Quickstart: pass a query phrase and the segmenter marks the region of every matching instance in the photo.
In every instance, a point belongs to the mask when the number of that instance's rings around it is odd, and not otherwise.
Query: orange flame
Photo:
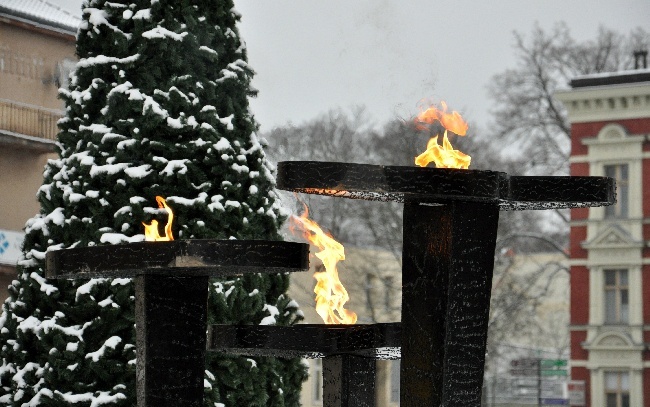
[[[436,120],[440,122],[444,128],[460,136],[465,136],[468,129],[468,125],[457,111],[452,111],[451,113],[447,113],[448,108],[446,102],[442,101],[441,102],[442,109],[438,109],[434,105],[421,112],[416,118],[417,123],[429,124],[433,124]]]
[[[460,136],[466,135],[468,128],[468,124],[457,111],[447,112],[447,104],[441,100],[442,110],[432,106],[421,112],[415,119],[416,123],[421,124],[433,124],[437,119],[445,129],[442,146],[437,143],[438,135],[431,138],[427,145],[427,150],[415,158],[415,164],[422,167],[426,167],[430,162],[434,162],[437,168],[452,168],[467,169],[472,161],[470,156],[454,149],[448,139],[447,131],[450,131]]]
[[[342,244],[338,242],[330,235],[325,233],[315,221],[308,219],[308,212],[307,207],[300,217],[292,216],[290,230],[295,233],[295,227],[299,227],[304,238],[321,250],[315,254],[323,263],[325,271],[314,273],[314,277],[317,281],[314,291],[316,295],[316,310],[326,324],[354,324],[357,319],[357,314],[344,308],[344,304],[349,300],[349,295],[339,279],[337,267],[338,262],[345,259],[344,248]]]
[[[468,169],[472,158],[468,155],[460,151],[453,148],[447,136],[447,131],[445,131],[443,138],[443,143],[441,147],[438,143],[438,135],[431,138],[427,144],[427,150],[415,158],[415,164],[422,167],[426,167],[430,162],[434,162],[437,168],[449,168]]]
[[[165,236],[160,236],[158,228],[158,221],[154,219],[149,225],[143,222],[142,223],[145,229],[145,241],[173,241],[172,228],[172,224],[174,216],[172,211],[170,207],[166,204],[166,200],[160,196],[156,196],[156,200],[159,208],[166,210],[168,214],[168,218],[167,222],[165,226]]]

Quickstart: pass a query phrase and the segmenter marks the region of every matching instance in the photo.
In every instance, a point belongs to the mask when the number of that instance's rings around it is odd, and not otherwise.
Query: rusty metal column
[[[407,201],[404,208],[402,322],[402,352],[400,396],[402,407],[480,407],[494,256],[499,210],[497,203],[451,201],[443,205],[433,206]]]
[[[208,282],[208,276],[194,277],[176,277],[149,275],[140,275],[135,278],[136,302],[135,306],[137,354],[137,407],[203,407],[206,336]]]
[[[369,358],[352,355],[337,355],[333,356],[327,356],[322,359],[323,367],[323,407],[375,407],[375,390],[376,360],[373,358]]]

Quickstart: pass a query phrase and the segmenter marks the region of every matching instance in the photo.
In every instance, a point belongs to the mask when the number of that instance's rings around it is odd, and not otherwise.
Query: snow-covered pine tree
[[[273,191],[274,180],[263,150],[263,142],[255,136],[256,124],[248,106],[248,97],[255,94],[250,85],[252,74],[236,24],[240,17],[229,0],[88,0],[83,7],[83,22],[78,35],[77,52],[80,59],[68,89],[61,92],[66,104],[66,117],[60,121],[59,158],[48,163],[38,195],[42,211],[27,223],[23,258],[0,319],[0,405],[5,406],[135,406],[135,362],[134,295],[131,280],[49,281],[44,280],[44,254],[49,250],[142,240],[142,223],[160,215],[154,196],[164,196],[177,215],[173,231],[176,238],[279,239],[278,228],[283,219]],[[206,367],[206,406],[297,406],[305,370],[300,361],[209,355]],[[252,275],[237,279],[210,282],[209,323],[290,324],[300,318],[296,304],[287,297],[287,275]]]

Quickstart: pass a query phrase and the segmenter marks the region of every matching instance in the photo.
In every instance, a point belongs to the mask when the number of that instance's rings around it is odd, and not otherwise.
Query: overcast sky
[[[599,24],[626,33],[636,25],[650,31],[650,0],[497,0],[493,1],[375,0],[336,0],[320,1],[294,0],[235,0],[236,8],[243,15],[239,30],[248,47],[249,62],[257,73],[253,82],[260,95],[250,103],[263,131],[290,122],[297,124],[337,107],[366,106],[374,119],[380,124],[396,117],[407,117],[416,112],[420,100],[445,101],[479,129],[489,126],[490,108],[486,87],[492,76],[514,65],[513,30],[529,34],[537,21],[546,30],[561,20],[567,22],[577,40],[595,38]],[[49,0],[78,13],[82,0]]]

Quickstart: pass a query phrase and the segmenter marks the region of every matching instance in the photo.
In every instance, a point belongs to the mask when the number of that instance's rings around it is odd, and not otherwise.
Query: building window
[[[0,72],[5,72],[8,68],[8,58],[9,54],[8,49],[5,48],[0,46]]]
[[[612,324],[620,324],[627,323],[629,319],[628,279],[628,270],[621,269],[615,270],[604,270],[605,286],[605,323]]]
[[[312,398],[313,404],[318,405],[322,405],[323,401],[323,383],[322,379],[323,375],[322,368],[322,359],[315,359],[313,364],[312,377]]]
[[[67,89],[69,86],[69,78],[71,73],[75,70],[76,64],[75,60],[67,59],[67,58],[62,61],[56,64],[54,76],[55,84],[58,87]]]
[[[615,205],[605,207],[605,218],[628,218],[628,195],[629,177],[628,164],[618,164],[616,165],[605,165],[604,170],[605,176],[613,178],[616,180],[617,194],[617,201]]]
[[[390,363],[391,368],[390,375],[390,403],[400,403],[400,360],[392,360]]]
[[[605,391],[606,407],[630,407],[629,384],[629,373],[625,372],[605,372]]]

